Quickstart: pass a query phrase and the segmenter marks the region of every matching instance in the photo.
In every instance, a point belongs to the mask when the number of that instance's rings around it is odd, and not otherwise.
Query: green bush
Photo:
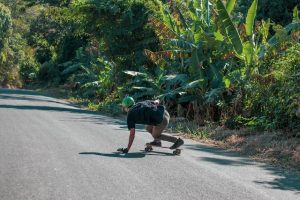
[[[249,115],[257,117],[258,124],[268,129],[287,129],[293,131],[300,131],[300,116],[299,112],[300,106],[300,53],[300,44],[295,44],[277,56],[262,62],[257,69],[262,73],[253,75],[252,79],[246,88],[246,108],[251,114]]]
[[[46,82],[51,83],[55,85],[59,85],[60,81],[61,81],[59,68],[58,67],[54,62],[50,61],[48,62],[44,62],[41,67],[38,73],[38,79],[43,82]]]
[[[28,57],[21,63],[20,68],[20,74],[23,81],[26,84],[33,82],[37,77],[38,72],[39,68],[39,64],[34,60],[34,57]]]

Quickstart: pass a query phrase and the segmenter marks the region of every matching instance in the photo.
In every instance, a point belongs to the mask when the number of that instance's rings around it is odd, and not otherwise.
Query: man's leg
[[[146,131],[150,133],[151,134],[152,134],[153,126],[151,125],[146,125],[145,127]]]
[[[154,141],[153,141],[148,144],[159,146],[161,146],[161,140],[160,139],[156,139],[154,136]],[[146,125],[145,128],[147,132],[149,132],[153,137],[152,131],[153,133],[153,127],[155,126],[150,125]]]
[[[169,114],[166,110],[164,113],[163,120],[159,125],[155,126],[153,126],[152,132],[152,136],[156,139],[162,140],[174,143],[176,142],[178,138],[174,136],[164,133],[162,133],[164,129],[168,126],[170,118]]]

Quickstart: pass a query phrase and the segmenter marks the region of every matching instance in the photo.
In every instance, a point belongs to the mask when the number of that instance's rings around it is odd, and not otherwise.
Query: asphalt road
[[[268,200],[272,199],[285,200],[300,200],[300,179],[291,173],[286,172],[261,163],[255,162],[231,152],[209,146],[186,139],[181,156],[173,156],[171,151],[167,149],[159,149],[155,152],[147,153],[143,152],[144,144],[151,140],[150,134],[138,129],[131,153],[124,155],[116,154],[116,148],[127,146],[128,134],[126,124],[122,121],[93,112],[79,109],[61,100],[39,95],[31,91],[0,89],[0,200],[7,200],[92,200],[96,199],[111,200],[146,200],[151,199],[160,200],[204,200],[208,199],[237,200]]]

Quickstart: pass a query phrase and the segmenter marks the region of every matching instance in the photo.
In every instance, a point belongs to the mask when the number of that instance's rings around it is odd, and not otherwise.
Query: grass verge
[[[170,122],[170,131],[184,137],[199,141],[200,142],[236,151],[257,161],[261,161],[287,169],[295,171],[300,177],[300,137],[289,137],[283,132],[278,131],[276,132],[269,132],[267,131],[261,132],[249,129],[230,130],[226,128],[211,124],[202,127],[198,127],[192,123],[183,121],[179,122]]]

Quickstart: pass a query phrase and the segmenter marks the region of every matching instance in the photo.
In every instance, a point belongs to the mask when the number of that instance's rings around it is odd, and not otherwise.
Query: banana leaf
[[[179,7],[177,6],[175,6],[175,8],[179,16],[180,21],[182,25],[184,28],[184,29],[188,29],[188,26],[184,16],[181,11]]]
[[[161,78],[161,82],[162,81],[170,82],[171,84],[186,83],[186,82],[188,79],[188,75],[186,74],[178,74],[174,75],[167,75]]]
[[[143,87],[132,87],[132,89],[134,89],[142,91],[146,91],[151,92],[155,90],[153,88]]]
[[[160,60],[164,60],[165,58],[172,59],[182,58],[186,58],[190,57],[190,51],[186,50],[179,50],[173,49],[175,50],[169,50],[153,52],[149,50],[145,49],[144,52],[144,53],[147,57],[149,59],[155,63],[158,64]]]
[[[226,9],[229,15],[231,14],[231,13],[234,8],[236,1],[237,0],[228,0],[227,4],[226,5]]]
[[[193,81],[187,84],[182,87],[183,90],[193,89],[197,88],[200,84],[201,83],[202,83],[206,80],[202,79],[198,79],[198,80]]]
[[[185,50],[190,50],[194,48],[197,48],[197,46],[190,42],[186,41],[182,39],[172,39],[168,40],[169,44],[175,47]]]
[[[176,38],[176,33],[167,26],[166,24],[159,20],[153,17],[150,17],[149,20],[149,24],[153,27],[155,32],[158,37],[163,38]]]
[[[84,84],[83,86],[82,84],[82,88],[91,88],[89,87],[96,88],[100,88],[101,84],[99,81],[92,81],[94,82],[89,82]]]
[[[83,67],[82,63],[77,63],[75,64],[74,64],[68,67],[64,70],[63,71],[61,74],[63,75],[67,75],[70,74],[75,73],[75,72],[80,70],[84,68]]]
[[[139,76],[141,76],[146,77],[147,75],[148,74],[134,71],[125,70],[127,71],[123,71],[124,73],[134,77]]]
[[[252,62],[254,50],[254,46],[252,42],[248,41],[244,43],[243,46],[243,51],[246,61],[247,65],[248,65]]]
[[[185,95],[183,96],[178,99],[178,103],[182,103],[194,101],[202,98],[198,95]]]
[[[299,13],[298,15],[299,12],[297,6],[295,6],[295,8],[293,10],[293,22],[295,22],[299,21]]]
[[[138,99],[144,97],[153,97],[155,95],[155,91],[154,90],[150,91],[151,90],[147,91],[141,92],[136,93],[133,95],[134,99]]]
[[[187,91],[190,90],[199,88],[200,85],[201,87],[201,83],[205,81],[202,79],[198,79],[200,80],[196,80],[186,84],[181,87],[178,88],[174,90],[169,91],[166,93],[158,96],[158,98],[160,98],[161,99],[166,97],[171,98],[176,98],[177,96],[181,96],[187,94]]]
[[[219,20],[219,25],[224,35],[225,34],[233,46],[233,47],[236,53],[240,55],[242,54],[243,48],[242,42],[240,36],[231,19],[224,5],[221,0],[217,0],[216,4],[218,13],[220,15],[216,18]]]
[[[250,37],[253,33],[253,29],[254,23],[256,17],[257,7],[258,0],[254,0],[251,5],[251,6],[248,11],[248,13],[246,19],[246,35]]]
[[[219,99],[220,95],[223,91],[223,88],[215,88],[217,89],[213,89],[209,91],[205,94],[205,103],[211,103],[215,102]]]
[[[178,74],[174,75],[167,75],[161,78],[161,82],[160,84],[164,86],[167,91],[174,89],[175,86],[181,86],[187,83],[188,79],[188,75],[186,74]]]

